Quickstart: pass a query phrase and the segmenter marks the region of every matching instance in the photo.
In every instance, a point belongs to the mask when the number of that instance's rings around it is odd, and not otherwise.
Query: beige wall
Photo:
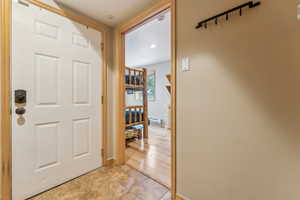
[[[196,200],[300,200],[300,89],[300,22],[296,18],[296,6],[299,0],[262,0],[262,6],[255,9],[246,11],[243,17],[232,16],[228,22],[220,22],[219,26],[209,25],[208,29],[195,30],[194,27],[198,21],[245,2],[244,0],[178,0],[178,61],[185,56],[190,57],[191,61],[192,71],[183,73],[178,69],[178,192],[189,199]]]

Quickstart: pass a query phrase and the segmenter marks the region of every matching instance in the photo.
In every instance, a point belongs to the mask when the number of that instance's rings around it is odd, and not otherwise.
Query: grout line
[[[167,194],[171,191],[169,189],[168,192],[167,190],[165,194],[163,194],[163,195],[160,199],[160,200],[164,200],[163,199],[166,195]]]
[[[166,189],[166,192],[162,194],[162,196],[158,199],[161,200],[162,200],[167,193],[170,192],[170,189],[164,185],[155,180],[147,175],[146,175],[142,172],[138,170],[132,166],[128,164],[125,165],[136,171],[142,175],[146,177],[147,178],[143,181],[142,182],[143,185],[146,181],[151,180],[153,181],[161,186]],[[134,194],[135,196],[135,197],[139,198],[140,197]]]
[[[144,172],[143,171],[138,169],[127,163],[124,165],[126,165],[142,174],[143,175],[159,184],[168,190],[168,191],[172,189],[159,181],[157,180],[156,180],[149,175]]]

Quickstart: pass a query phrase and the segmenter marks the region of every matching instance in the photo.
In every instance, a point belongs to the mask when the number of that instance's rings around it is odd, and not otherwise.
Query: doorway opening
[[[165,0],[148,9],[121,26],[117,30],[116,35],[119,89],[118,105],[116,164],[126,164],[132,167],[165,186],[170,190],[173,200],[176,196],[176,41],[176,7],[175,0]],[[165,103],[162,103],[164,112],[162,115],[155,114],[153,107],[159,106],[159,103],[154,103],[158,94],[158,89],[162,90],[166,97]],[[158,33],[156,37],[164,40],[156,42],[151,35],[152,32],[155,36],[155,29],[150,26],[158,26],[166,23],[165,37],[160,27],[156,30]],[[149,61],[151,50],[153,54],[152,62]],[[166,42],[165,49],[161,46],[163,42]],[[132,57],[127,51],[131,49]],[[139,32],[146,32],[136,36]],[[144,47],[138,47],[144,43]],[[167,59],[161,59],[166,55]],[[164,165],[163,169],[158,165]],[[160,72],[164,70],[165,69],[164,73]]]
[[[130,31],[125,33],[125,103],[125,143],[126,147],[125,154],[126,164],[134,168],[158,182],[169,188],[171,187],[171,104],[171,16],[170,11],[166,10],[140,26]]]

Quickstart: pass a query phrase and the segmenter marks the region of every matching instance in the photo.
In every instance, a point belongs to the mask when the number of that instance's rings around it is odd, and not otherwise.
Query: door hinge
[[[24,6],[29,7],[29,4],[23,1],[19,0],[18,1],[19,4]]]
[[[4,175],[6,171],[5,170],[5,164],[2,164],[2,175]]]
[[[101,152],[102,159],[104,156],[104,149],[102,147]]]
[[[2,166],[2,175],[5,176],[10,176],[10,167],[9,163],[3,163]]]
[[[101,96],[101,104],[104,104],[104,96]]]
[[[101,46],[101,50],[104,51],[104,43],[102,41]]]

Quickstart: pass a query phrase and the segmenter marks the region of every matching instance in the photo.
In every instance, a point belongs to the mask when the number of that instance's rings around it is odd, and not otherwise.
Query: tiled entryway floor
[[[147,177],[129,166],[123,165],[125,166],[114,166],[101,168],[71,181],[34,197],[29,200],[171,200],[171,195],[167,188]]]

